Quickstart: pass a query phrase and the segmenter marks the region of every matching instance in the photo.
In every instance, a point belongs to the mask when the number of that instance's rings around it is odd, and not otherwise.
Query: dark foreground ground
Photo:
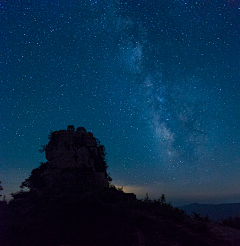
[[[41,200],[33,202],[23,201],[13,202],[6,206],[1,206],[0,219],[0,246],[78,246],[82,245],[87,246],[113,246],[147,246],[153,245],[176,246],[236,246],[240,245],[240,230],[226,227],[216,223],[195,220],[182,216],[172,216],[162,208],[156,213],[151,205],[141,203],[140,201],[124,202],[118,201],[112,202],[87,198],[76,198],[64,196],[57,199],[49,200]]]

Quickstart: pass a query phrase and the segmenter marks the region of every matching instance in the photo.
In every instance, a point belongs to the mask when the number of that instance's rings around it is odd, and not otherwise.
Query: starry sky
[[[208,203],[221,203],[240,202],[240,80],[240,2],[236,0],[110,0],[0,0],[1,23],[0,59],[1,73],[1,131],[0,178],[4,189],[0,194],[7,195],[20,190],[19,186],[41,162],[46,161],[44,154],[37,152],[41,145],[48,143],[48,136],[50,131],[66,129],[68,125],[81,126],[94,134],[106,148],[108,169],[114,185],[123,186],[126,192],[135,192],[140,199],[148,193],[151,198],[159,198],[163,192],[168,200],[175,205],[181,205],[193,202]]]

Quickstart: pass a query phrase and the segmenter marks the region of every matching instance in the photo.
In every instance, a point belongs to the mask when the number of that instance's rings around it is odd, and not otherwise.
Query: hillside
[[[114,191],[115,195],[111,194],[107,191],[99,190],[97,194],[90,193],[83,196],[68,195],[66,194],[54,199],[45,198],[34,202],[31,200],[19,202],[11,202],[6,210],[1,215],[2,232],[1,237],[1,246],[11,246],[15,245],[22,246],[58,246],[62,245],[77,246],[106,246],[110,245],[123,246],[146,246],[157,245],[172,246],[176,245],[181,246],[200,246],[204,245],[213,246],[237,246],[240,241],[240,235],[239,230],[226,227],[216,223],[205,222],[187,218],[183,213],[167,204],[156,204],[146,201],[124,201],[117,196],[118,191]]]
[[[195,204],[191,204],[184,206],[179,207],[179,208],[184,210],[187,214],[192,215],[195,213],[199,214],[204,217],[208,216],[210,220],[219,221],[226,219],[230,217],[236,217],[234,216],[240,217],[240,203],[224,204],[219,204],[215,205],[211,204],[203,204],[193,203]]]

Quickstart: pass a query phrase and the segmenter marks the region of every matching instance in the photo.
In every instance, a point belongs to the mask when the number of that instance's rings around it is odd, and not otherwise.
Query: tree
[[[1,180],[0,182],[0,191],[4,190],[3,189],[1,185]],[[0,197],[2,196],[1,194]]]
[[[38,190],[42,190],[46,189],[46,185],[43,176],[41,175],[48,167],[48,162],[44,163],[41,163],[40,167],[37,168],[32,170],[30,177],[23,182],[22,183],[20,187],[22,189],[27,189],[31,191]]]
[[[161,204],[162,204],[166,203],[166,199],[164,194],[163,193],[160,199]]]

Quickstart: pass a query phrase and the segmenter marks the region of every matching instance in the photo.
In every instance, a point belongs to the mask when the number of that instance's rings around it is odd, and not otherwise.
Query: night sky
[[[48,143],[48,136],[50,131],[66,129],[68,125],[81,126],[92,133],[106,148],[108,169],[114,185],[123,186],[126,192],[135,192],[140,199],[148,192],[150,198],[159,198],[163,192],[168,200],[177,205],[194,202],[207,203],[219,203],[240,202],[240,70],[240,2],[236,0],[138,0],[134,1],[108,0],[20,0],[0,0],[1,22],[0,59],[1,71],[1,131],[0,178],[4,189],[0,194],[5,195],[20,190],[19,186],[41,162],[46,162],[44,154],[37,152],[41,145]]]

